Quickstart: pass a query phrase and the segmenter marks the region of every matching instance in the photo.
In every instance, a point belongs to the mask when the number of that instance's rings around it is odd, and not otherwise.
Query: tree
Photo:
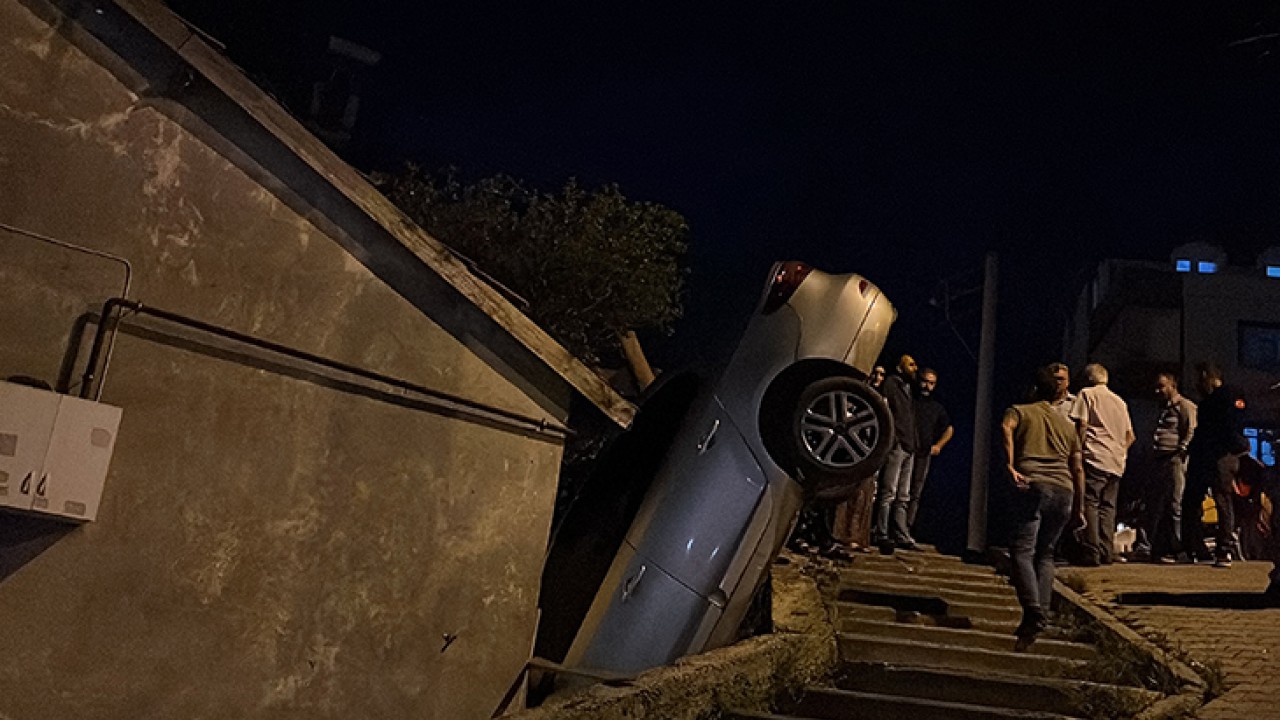
[[[461,182],[453,170],[432,175],[409,165],[401,172],[376,178],[384,193],[416,222],[523,303],[527,314],[572,352],[590,363],[618,362],[624,337],[634,330],[669,332],[681,314],[681,291],[687,271],[682,262],[690,233],[681,214],[658,204],[628,200],[615,184],[588,191],[571,180],[556,194],[534,190],[518,180],[501,175],[470,183]]]

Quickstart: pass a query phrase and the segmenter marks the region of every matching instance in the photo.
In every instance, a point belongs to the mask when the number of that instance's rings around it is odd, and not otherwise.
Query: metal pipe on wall
[[[57,246],[61,248],[120,263],[124,269],[124,281],[119,297],[128,299],[131,289],[131,281],[133,272],[131,264],[126,258],[99,250],[14,226],[0,221],[0,229],[18,235]],[[108,342],[102,380],[105,380],[106,369],[109,364],[114,347],[116,336],[113,331]],[[114,323],[110,323],[105,315],[99,329],[109,324],[114,327]],[[81,386],[80,397],[87,397],[86,386]],[[101,390],[92,398],[96,401],[100,400]]]
[[[573,434],[569,429],[545,418],[534,418],[369,370],[199,320],[123,298],[110,298],[103,306],[102,319],[97,329],[81,384],[81,397],[87,396],[90,386],[97,385],[95,395],[100,397],[109,356],[103,359],[104,366],[101,377],[94,377],[108,332],[114,336],[119,319],[113,322],[109,320],[117,311],[121,319],[126,312],[149,316],[330,369],[388,385],[402,391],[412,392],[456,413],[468,415],[488,423],[539,434],[549,433],[560,438]]]

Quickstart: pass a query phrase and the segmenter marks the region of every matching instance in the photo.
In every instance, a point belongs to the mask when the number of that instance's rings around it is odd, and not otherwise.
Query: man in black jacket
[[[917,431],[916,453],[914,457],[907,522],[913,536],[923,490],[931,465],[931,459],[939,454],[944,446],[950,441],[954,433],[948,413],[944,407],[934,396],[938,378],[936,371],[924,367],[918,373],[917,393],[914,402],[914,419]]]
[[[1220,367],[1210,361],[1196,364],[1197,385],[1203,397],[1198,407],[1198,425],[1188,448],[1189,458],[1186,489],[1183,496],[1182,532],[1185,551],[1192,561],[1207,560],[1211,557],[1204,540],[1202,504],[1206,491],[1212,491],[1218,515],[1214,567],[1230,567],[1237,550],[1233,501],[1233,477],[1221,461],[1248,446],[1243,434],[1245,403],[1243,392],[1225,383]]]
[[[893,548],[918,549],[909,531],[907,514],[910,497],[913,460],[917,443],[913,401],[913,388],[918,364],[910,355],[902,355],[894,373],[886,379],[881,389],[894,419],[894,442],[879,476],[876,501],[877,511],[874,541],[884,553],[892,552]]]

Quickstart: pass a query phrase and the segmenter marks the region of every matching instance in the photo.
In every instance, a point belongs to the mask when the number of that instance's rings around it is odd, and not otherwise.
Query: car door
[[[697,593],[723,606],[724,598],[723,582],[742,548],[756,545],[747,535],[749,528],[758,527],[753,521],[765,490],[764,474],[725,408],[713,397],[709,397],[702,412],[693,414],[683,427],[654,486],[626,538],[639,555]]]
[[[630,543],[624,542],[618,553],[614,565],[566,658],[566,665],[591,670],[604,670],[629,674],[665,664],[687,653],[690,644],[700,627],[712,624],[719,617],[720,609],[638,553]]]

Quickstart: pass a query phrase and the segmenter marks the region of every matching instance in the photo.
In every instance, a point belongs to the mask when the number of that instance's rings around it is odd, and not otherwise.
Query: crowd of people
[[[1135,435],[1126,402],[1109,389],[1107,368],[1095,363],[1084,368],[1086,386],[1077,397],[1069,392],[1069,369],[1060,363],[1039,369],[1030,402],[1013,406],[1003,415],[1002,432],[1008,474],[1017,490],[1013,504],[1014,536],[1010,545],[1011,577],[1024,612],[1017,634],[1019,647],[1026,648],[1044,628],[1056,565],[1063,560],[1086,567],[1136,559],[1168,564],[1205,562],[1226,570],[1241,556],[1240,535],[1253,530],[1259,538],[1257,554],[1275,560],[1279,552],[1276,523],[1262,494],[1272,495],[1271,480],[1251,453],[1244,431],[1246,401],[1239,389],[1225,383],[1220,367],[1205,361],[1194,368],[1200,404],[1181,396],[1175,374],[1159,372],[1152,385],[1161,407],[1150,438],[1154,470],[1142,485],[1137,535],[1142,539],[1128,555],[1121,554],[1116,539],[1118,496]],[[1205,536],[1204,499],[1211,494],[1217,514],[1212,549]],[[1274,568],[1268,594],[1280,597],[1280,579]]]
[[[1137,540],[1123,552],[1116,540],[1121,492],[1133,444],[1138,441],[1126,401],[1110,389],[1108,368],[1096,362],[1084,367],[1084,387],[1073,395],[1069,367],[1057,362],[1038,368],[1029,400],[1006,409],[1000,425],[1006,473],[1014,489],[1008,513],[1013,525],[1010,541],[1011,578],[1025,614],[1016,632],[1020,649],[1029,646],[1045,627],[1056,565],[1098,566],[1115,562],[1206,563],[1225,570],[1241,557],[1243,535],[1250,539],[1249,553],[1258,558],[1280,560],[1280,522],[1271,514],[1270,497],[1280,497],[1280,485],[1251,454],[1244,430],[1246,400],[1241,390],[1225,382],[1219,366],[1205,361],[1194,368],[1199,404],[1182,395],[1176,374],[1161,371],[1150,383],[1160,409],[1149,436],[1152,462],[1143,474],[1134,522]],[[878,365],[868,380],[885,399],[894,419],[892,444],[874,483],[863,483],[855,496],[838,505],[818,504],[804,511],[792,547],[838,557],[875,549],[883,553],[919,549],[913,533],[932,460],[951,441],[954,431],[945,408],[934,397],[939,375],[903,354],[890,374]],[[1205,533],[1204,500],[1211,495],[1218,515],[1211,545]],[[1268,594],[1280,599],[1280,570],[1273,569]]]
[[[886,373],[884,366],[876,366],[868,379],[871,386],[884,397],[892,415],[894,432],[891,446],[874,483],[864,483],[853,497],[837,505],[817,503],[804,512],[791,542],[795,549],[812,551],[835,557],[844,557],[876,547],[885,552],[901,549],[919,549],[912,531],[915,526],[932,459],[938,455],[953,437],[954,431],[947,410],[934,396],[938,382],[938,372],[929,368],[920,368],[912,355],[901,355],[892,373]]]

